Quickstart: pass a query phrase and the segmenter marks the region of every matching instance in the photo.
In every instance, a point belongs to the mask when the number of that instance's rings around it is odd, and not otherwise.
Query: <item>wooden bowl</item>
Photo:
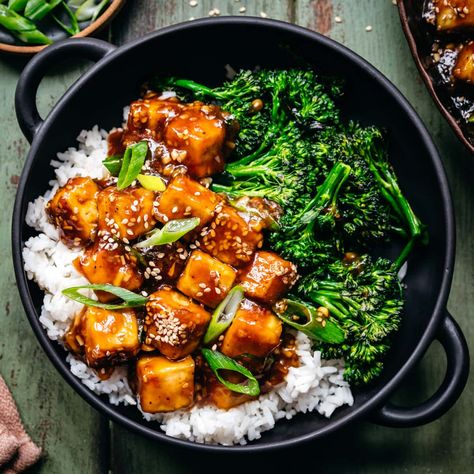
[[[430,32],[421,16],[421,7],[423,2],[416,0],[398,0],[398,6],[401,23],[414,60],[422,78],[427,88],[435,103],[455,133],[465,146],[474,154],[474,138],[468,135],[466,126],[451,105],[451,96],[448,90],[440,84],[438,78],[432,74],[429,68],[429,58],[431,47],[434,37]]]
[[[106,26],[120,10],[125,4],[126,0],[113,0],[97,19],[73,37],[85,37],[90,36],[96,33]],[[0,42],[0,52],[4,52],[19,55],[32,55],[37,53],[50,45],[22,45],[19,41],[14,43]],[[57,32],[55,40],[64,39],[69,37],[66,32],[62,32],[62,30],[58,34]],[[49,36],[50,31],[44,28],[43,32]],[[60,31],[57,28],[56,31]]]

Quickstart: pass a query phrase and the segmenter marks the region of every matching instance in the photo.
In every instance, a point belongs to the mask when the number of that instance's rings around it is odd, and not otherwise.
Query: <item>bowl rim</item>
[[[152,439],[175,446],[210,452],[232,453],[241,452],[260,452],[292,447],[327,435],[373,411],[381,406],[395,390],[409,370],[420,360],[428,346],[434,338],[437,329],[444,316],[452,279],[455,245],[455,232],[453,207],[449,186],[442,162],[435,146],[427,130],[416,112],[401,93],[381,72],[360,56],[338,42],[306,28],[278,20],[255,17],[226,16],[217,18],[206,18],[180,23],[159,29],[120,47],[108,54],[79,78],[65,93],[48,115],[33,140],[21,174],[14,207],[12,223],[12,240],[14,268],[21,299],[31,325],[38,340],[48,356],[63,377],[84,400],[114,421],[131,430]],[[246,27],[250,25],[277,31],[285,31],[296,36],[318,43],[331,50],[336,51],[348,61],[352,62],[384,87],[391,96],[396,100],[419,135],[433,164],[442,198],[445,222],[446,252],[440,290],[429,322],[415,349],[406,362],[390,380],[382,387],[378,393],[363,404],[338,420],[332,421],[327,427],[283,441],[264,442],[253,444],[228,446],[203,444],[171,437],[156,429],[139,423],[118,412],[113,406],[90,390],[74,376],[41,325],[29,292],[27,276],[23,266],[22,251],[22,235],[25,224],[22,220],[22,210],[27,204],[24,200],[24,190],[33,163],[36,159],[38,145],[42,140],[48,127],[69,97],[73,95],[105,65],[113,61],[124,53],[153,39],[187,30],[203,28],[218,24]]]
[[[119,12],[126,2],[126,0],[111,0],[111,2],[107,8],[101,13],[97,19],[77,34],[67,38],[67,39],[85,37],[90,36],[98,32],[106,26]],[[0,42],[0,52],[8,53],[16,55],[32,55],[37,53],[51,45],[41,45],[33,46],[13,44]]]
[[[398,6],[400,21],[404,33],[412,56],[416,66],[424,82],[427,89],[435,104],[450,126],[456,135],[466,148],[472,153],[474,153],[474,143],[471,143],[464,132],[462,127],[458,121],[443,102],[435,88],[433,80],[424,66],[420,55],[418,51],[418,45],[410,25],[410,8],[406,6],[406,0],[399,0],[397,4]]]

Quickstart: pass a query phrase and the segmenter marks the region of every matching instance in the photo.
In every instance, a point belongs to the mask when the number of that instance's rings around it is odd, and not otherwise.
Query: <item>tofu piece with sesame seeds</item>
[[[138,261],[134,255],[126,251],[125,247],[120,243],[115,241],[112,237],[102,236],[102,238],[98,238],[93,245],[86,249],[82,256],[75,259],[73,263],[76,269],[92,284],[110,284],[134,291],[140,288],[143,282],[143,277],[138,265]],[[96,292],[100,301],[105,302],[113,300],[114,296],[104,292]]]
[[[267,357],[280,343],[280,339],[282,331],[282,324],[279,318],[273,314],[270,310],[248,299],[244,299],[241,304],[230,326],[224,336],[221,348],[222,353],[230,357],[235,357],[247,354],[257,357]]]
[[[453,70],[453,75],[455,79],[471,84],[474,83],[474,41],[470,41],[463,45],[458,54]]]
[[[168,148],[173,148],[187,152],[181,161],[187,168],[190,175],[195,178],[207,177],[222,172],[224,168],[223,150],[226,136],[226,124],[219,107],[212,105],[206,105],[199,102],[186,105],[179,115],[168,122],[164,133],[164,140]]]
[[[194,250],[186,262],[186,266],[176,285],[179,290],[186,295],[200,302],[209,307],[214,308],[224,299],[232,287],[236,277],[236,270],[224,263],[199,250]]]
[[[270,304],[274,302],[290,289],[296,281],[298,276],[296,266],[292,263],[282,258],[273,252],[265,251],[257,251],[251,264],[242,270],[239,275],[240,284],[244,289],[246,296],[264,303]]]
[[[194,217],[200,218],[200,226],[206,225],[214,216],[215,212],[221,208],[223,200],[218,194],[208,189],[186,175],[178,175],[170,181],[165,191],[161,194],[157,208],[156,217],[160,222],[165,223],[170,220]]]
[[[90,367],[96,368],[123,363],[134,357],[138,352],[140,345],[138,333],[138,324],[136,314],[133,309],[115,310],[111,310],[95,307],[87,307],[81,318],[81,333],[84,349],[84,356],[87,363]]]
[[[260,219],[257,227],[253,226],[254,218],[247,213],[239,212],[231,206],[224,205],[211,224],[202,229],[200,233],[200,237],[198,241],[200,248],[221,261],[237,268],[245,265],[252,261],[255,251],[263,245],[263,234],[261,230]]]
[[[97,231],[98,221],[98,209],[97,200],[100,190],[99,186],[90,177],[76,177],[68,180],[66,184],[58,189],[53,197],[46,205],[46,212],[52,224],[60,230],[61,240],[70,247],[77,247],[85,245],[94,240]]]
[[[154,347],[169,359],[175,360],[187,356],[197,348],[210,320],[211,316],[203,307],[195,303],[185,295],[168,287],[163,287],[151,295],[146,306],[146,313],[144,327],[146,334],[145,343]]]
[[[143,356],[138,359],[135,372],[136,374],[137,392],[141,408],[145,413],[154,413],[175,411],[190,406],[194,400],[194,378],[195,364],[192,357],[188,356],[178,361],[171,361],[165,357],[158,355],[153,355],[149,356]]]
[[[99,230],[104,231],[127,242],[137,238],[154,228],[156,221],[153,215],[153,205],[155,197],[155,193],[142,187],[129,187],[120,191],[114,186],[110,186],[100,192],[98,196]]]
[[[142,255],[145,265],[144,277],[150,283],[157,282],[160,284],[166,283],[170,284],[176,282],[184,268],[189,254],[186,246],[182,243],[178,241],[173,243],[147,248],[143,250]]]
[[[474,0],[433,0],[433,4],[435,15],[435,20],[437,31],[455,31],[474,28]]]
[[[123,141],[125,146],[139,141],[148,137],[158,141],[163,140],[163,133],[167,122],[178,115],[183,108],[183,104],[176,100],[163,100],[157,97],[152,97],[137,100],[131,103],[126,128],[123,135]]]

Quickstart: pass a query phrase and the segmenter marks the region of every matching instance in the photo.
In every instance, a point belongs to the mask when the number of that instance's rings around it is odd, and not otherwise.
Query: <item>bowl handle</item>
[[[454,404],[460,396],[466,384],[469,372],[469,352],[465,338],[457,323],[446,310],[446,315],[439,327],[436,338],[442,345],[446,353],[447,367],[444,379],[438,390],[429,399],[418,406],[408,408],[395,406],[389,402],[374,413],[371,421],[384,426],[395,427],[410,427],[419,426],[431,422],[445,414]]]
[[[42,124],[43,120],[39,114],[36,103],[36,96],[39,85],[51,66],[65,59],[72,57],[78,57],[88,59],[96,62],[114,50],[117,47],[104,41],[92,38],[74,38],[58,42],[46,48],[32,59],[25,67],[20,76],[17,86],[15,96],[15,105],[17,117],[20,127],[26,139],[31,143]]]

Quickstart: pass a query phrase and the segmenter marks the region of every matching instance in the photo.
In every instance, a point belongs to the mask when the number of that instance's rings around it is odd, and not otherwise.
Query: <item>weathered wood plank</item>
[[[114,23],[111,28],[113,43],[120,44],[142,36],[147,33],[161,27],[193,19],[210,16],[211,11],[217,9],[219,16],[231,15],[266,16],[277,19],[292,21],[294,12],[294,0],[258,0],[246,1],[224,0],[199,0],[195,7],[190,7],[188,0],[178,1],[161,1],[137,0],[128,3],[123,13]],[[240,12],[241,8],[245,8],[244,12]],[[239,39],[231,39],[236,41]]]
[[[21,65],[20,61],[3,58],[0,62],[0,128],[1,132],[0,149],[0,193],[3,197],[0,212],[0,293],[2,297],[0,308],[0,372],[13,392],[26,428],[36,442],[43,447],[46,458],[30,472],[65,473],[105,473],[108,461],[108,423],[67,385],[53,367],[37,343],[28,323],[19,299],[12,269],[10,243],[10,221],[16,185],[28,147],[16,123],[13,102],[14,91]],[[71,75],[58,73],[54,79],[46,82],[42,89],[40,104],[43,111],[55,101],[72,79]]]
[[[473,217],[474,189],[471,184],[474,167],[474,161],[463,148],[433,105],[415,69],[398,22],[397,11],[390,0],[308,0],[268,1],[199,0],[197,7],[190,7],[187,0],[136,0],[130,2],[112,27],[111,39],[121,44],[162,26],[207,15],[211,9],[218,8],[221,14],[238,14],[241,7],[246,6],[245,14],[258,16],[262,11],[272,18],[292,20],[328,35],[346,44],[380,68],[405,94],[423,118],[439,147],[450,179],[456,208],[458,237],[457,263],[449,307],[461,325],[470,343],[474,341],[474,330],[469,321],[474,314],[474,262]],[[0,290],[4,299],[0,309],[0,371],[12,388],[27,427],[35,439],[45,447],[47,458],[34,472],[107,472],[107,434],[103,420],[65,384],[49,363],[37,344],[24,316],[16,292],[9,254],[9,226],[14,187],[27,147],[17,126],[13,111],[13,96],[16,80],[21,67],[18,61],[1,59],[0,64],[0,128],[3,137],[0,143],[0,192],[5,196],[0,219]],[[469,472],[474,460],[473,419],[473,384],[472,380],[459,403],[446,417],[426,427],[400,431],[362,423],[319,443],[288,452],[242,458],[205,456],[168,448],[144,439],[114,425],[111,436],[111,472],[123,473],[160,472],[166,473],[208,472],[211,465],[221,470],[234,464],[251,468],[264,462],[269,471],[280,471],[310,462],[318,471],[340,473],[369,472],[377,473],[420,472]],[[443,352],[435,345],[411,376],[399,398],[408,401],[421,400],[433,392],[443,373]],[[40,111],[47,111],[74,76],[60,69],[40,89]],[[341,447],[343,455],[334,457],[335,446]],[[75,75],[81,71],[82,67],[75,67]],[[372,25],[372,31],[366,32],[367,25]],[[343,22],[335,22],[338,15]]]

